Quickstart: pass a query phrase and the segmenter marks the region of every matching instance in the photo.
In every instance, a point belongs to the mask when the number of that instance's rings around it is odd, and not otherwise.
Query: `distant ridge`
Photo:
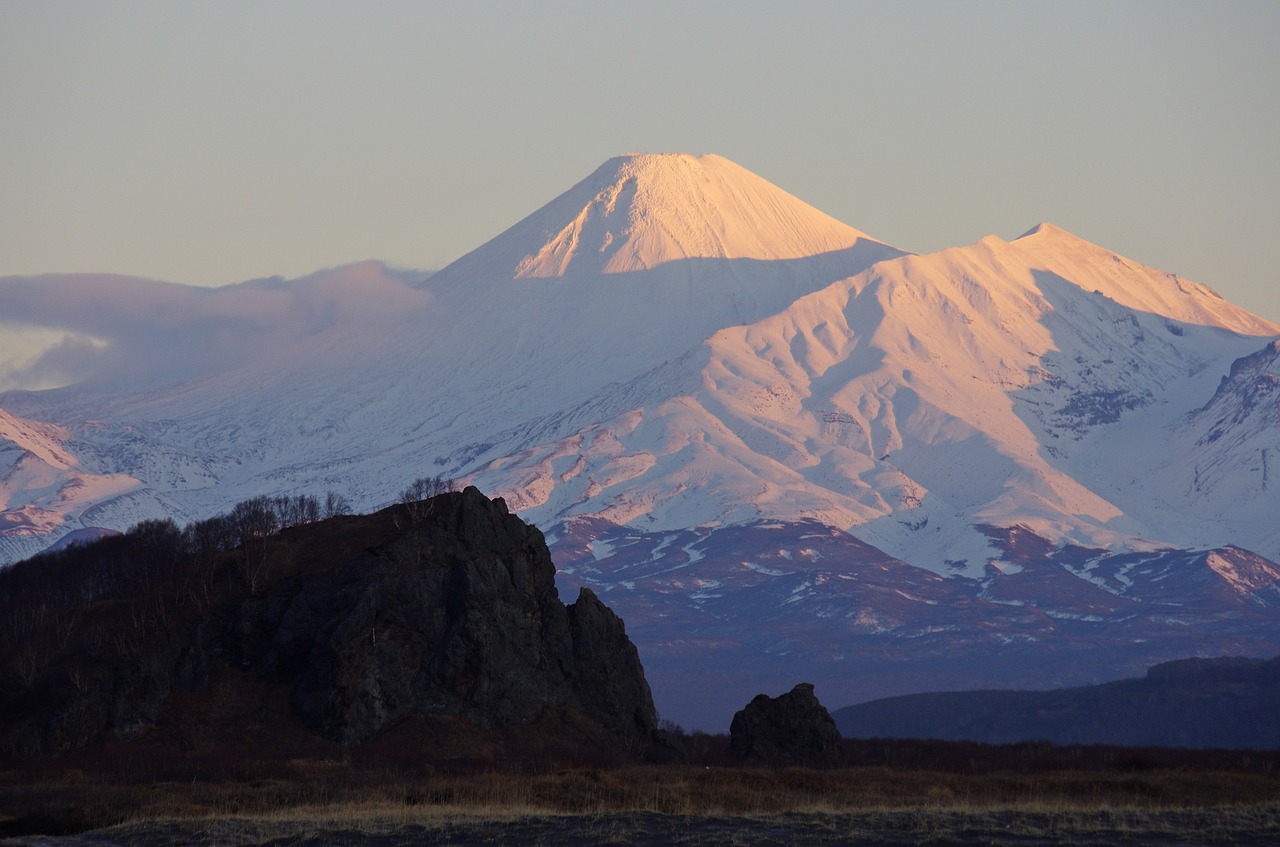
[[[840,709],[832,713],[844,737],[914,738],[993,743],[1045,740],[1063,744],[1269,749],[1280,749],[1280,657],[1269,660],[1233,658],[1177,660],[1152,667],[1145,677],[1091,686],[1045,691],[974,691],[920,694],[888,698]]]

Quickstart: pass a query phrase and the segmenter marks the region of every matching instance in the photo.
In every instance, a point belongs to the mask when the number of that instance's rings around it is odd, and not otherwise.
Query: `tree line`
[[[228,512],[180,526],[171,519],[145,519],[119,534],[41,554],[0,569],[0,671],[11,670],[26,687],[76,640],[91,633],[79,631],[89,614],[113,616],[113,626],[91,626],[93,643],[83,645],[97,655],[114,654],[125,660],[137,654],[145,638],[162,635],[192,610],[208,609],[215,601],[220,584],[238,577],[250,595],[258,593],[271,575],[274,538],[285,529],[353,513],[348,498],[331,491],[322,499],[311,495],[260,496],[239,502]],[[398,527],[402,516],[415,526],[432,507],[423,500],[456,488],[452,481],[442,477],[417,479],[401,493],[394,516]],[[75,684],[75,669],[67,671]]]

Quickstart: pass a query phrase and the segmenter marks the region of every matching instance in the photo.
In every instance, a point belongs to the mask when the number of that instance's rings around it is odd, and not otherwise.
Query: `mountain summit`
[[[672,262],[702,259],[747,259],[767,261],[808,258],[859,246],[878,248],[884,255],[901,253],[812,207],[751,172],[718,155],[629,154],[608,160],[595,172],[533,214],[446,269],[445,277],[534,279],[617,274],[648,270]]]
[[[1041,223],[1013,241],[1013,245],[1031,254],[1039,268],[1067,279],[1077,279],[1087,275],[1095,291],[1129,308],[1159,315],[1190,324],[1219,327],[1250,335],[1268,335],[1280,333],[1280,326],[1265,320],[1227,301],[1210,288],[1170,273],[1135,262],[1049,223]]]
[[[1280,654],[1280,536],[1274,511],[1280,452],[1276,326],[1229,303],[1205,287],[1138,263],[1046,223],[1010,242],[995,236],[925,255],[908,254],[838,222],[722,157],[675,154],[619,156],[512,227],[415,286],[385,275],[350,299],[318,280],[230,288],[147,312],[104,277],[92,310],[76,309],[76,280],[0,280],[6,317],[65,340],[49,356],[74,356],[92,378],[58,390],[0,393],[0,561],[31,554],[77,528],[123,529],[144,518],[199,519],[246,498],[340,490],[358,509],[388,504],[414,477],[442,475],[473,483],[546,531],[566,586],[591,588],[627,618],[666,713],[708,727],[759,691],[820,680],[828,702],[950,687],[1082,684],[1195,653]],[[201,365],[187,381],[147,364],[181,357]],[[863,683],[846,673],[856,659]]]

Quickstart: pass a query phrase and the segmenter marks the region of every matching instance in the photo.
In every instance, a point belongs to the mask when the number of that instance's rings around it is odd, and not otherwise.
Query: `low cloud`
[[[121,382],[136,388],[151,387],[226,370],[262,357],[278,356],[291,347],[323,335],[385,333],[421,314],[429,305],[429,296],[380,264],[371,262],[325,271],[294,281],[268,280],[210,290],[112,275],[71,275],[0,278],[0,391],[45,389],[89,381],[106,384]]]

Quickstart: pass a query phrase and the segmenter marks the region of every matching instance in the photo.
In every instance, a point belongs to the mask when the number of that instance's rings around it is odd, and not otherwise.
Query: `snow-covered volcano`
[[[726,259],[766,261],[804,259],[862,246],[879,258],[898,252],[808,205],[734,163],[719,156],[659,155],[636,154],[612,158],[574,187],[505,232],[448,267],[436,280],[470,284],[483,279],[528,279],[612,275],[651,270],[667,263]]]
[[[66,388],[4,393],[0,406],[21,417],[64,423],[83,470],[129,474],[138,481],[113,523],[160,515],[197,516],[256,493],[341,488],[362,506],[386,503],[415,475],[466,474],[489,459],[557,438],[637,404],[640,390],[666,394],[679,388],[645,376],[692,351],[719,328],[761,320],[801,297],[902,252],[861,234],[719,157],[637,155],[614,159],[526,220],[434,275],[412,278],[369,262],[292,281],[262,280],[210,291],[112,277],[73,276],[0,280],[11,338],[48,337],[42,356],[23,351],[23,366],[8,373],[12,386],[63,376]],[[8,558],[35,552],[49,538],[22,523],[2,538]],[[53,490],[12,490],[5,505],[11,511],[56,495]],[[66,511],[71,529],[87,510],[99,521],[107,504],[90,501]]]
[[[920,658],[946,685],[1011,684],[987,658],[1003,643],[1005,675],[1037,667],[1045,685],[1100,679],[1187,652],[1278,651],[1280,529],[1275,495],[1280,436],[1274,325],[1228,303],[1205,287],[1138,264],[1045,223],[1011,242],[992,236],[970,246],[913,256],[838,222],[724,158],[672,154],[619,156],[521,222],[437,273],[414,276],[369,262],[293,281],[263,280],[206,292],[107,276],[0,280],[0,385],[26,389],[0,394],[0,558],[17,559],[85,526],[121,529],[142,517],[200,518],[252,495],[340,491],[362,508],[385,504],[415,477],[442,474],[473,481],[549,532],[564,582],[594,585],[633,627],[659,698],[671,714],[712,726],[742,693],[803,670],[844,700],[920,689],[921,673],[885,677],[870,690],[850,682],[844,664],[874,654],[911,664],[884,644],[931,644]],[[717,675],[735,682],[695,697],[687,684]],[[1174,605],[1159,590],[1182,585]],[[1115,651],[1077,651],[1114,641]]]
[[[1235,503],[1202,521],[1167,489],[1192,490],[1200,450],[1169,454],[1167,446],[1211,396],[1234,361],[1262,349],[1274,326],[1222,300],[1204,287],[1133,263],[1046,224],[1011,243],[991,236],[969,247],[888,260],[798,299],[776,314],[746,325],[726,327],[646,380],[689,389],[682,393],[665,391],[609,420],[596,420],[567,438],[497,459],[474,476],[543,526],[579,515],[653,531],[724,522],[813,519],[848,530],[906,561],[938,571],[980,576],[995,551],[982,527],[1022,525],[1052,540],[1115,549],[1202,546],[1232,542],[1280,556],[1276,522],[1259,521],[1254,503],[1267,503],[1263,475],[1236,476]],[[1256,459],[1278,433],[1256,425],[1247,441],[1231,448]],[[1161,478],[1163,491],[1150,491],[1144,480]]]

